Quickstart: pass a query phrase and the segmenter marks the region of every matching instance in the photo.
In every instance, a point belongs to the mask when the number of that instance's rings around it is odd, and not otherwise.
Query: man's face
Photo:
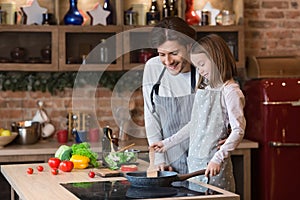
[[[178,75],[179,73],[183,73],[191,71],[190,70],[189,56],[187,47],[185,46],[180,45],[177,41],[166,41],[166,42],[159,46],[157,49],[160,59],[163,64],[166,67],[170,74],[174,75]]]

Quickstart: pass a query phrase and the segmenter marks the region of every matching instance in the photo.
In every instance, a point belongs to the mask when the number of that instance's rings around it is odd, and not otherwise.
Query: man
[[[158,56],[151,59],[146,63],[144,71],[143,80],[144,111],[146,132],[149,145],[153,143],[169,137],[174,134],[190,121],[191,112],[193,104],[196,84],[196,80],[198,80],[198,73],[195,72],[195,67],[191,65],[189,57],[189,52],[192,45],[195,41],[196,31],[191,27],[182,19],[178,17],[168,17],[159,22],[153,29],[151,35],[151,40],[153,48],[157,48]],[[163,153],[155,153],[155,164],[162,170],[173,170],[179,173],[187,173],[188,171],[186,159],[189,141],[187,140]]]

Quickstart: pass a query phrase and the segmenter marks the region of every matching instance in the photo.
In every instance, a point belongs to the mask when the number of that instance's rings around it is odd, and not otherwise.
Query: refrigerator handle
[[[285,143],[273,141],[269,142],[269,145],[272,147],[300,147],[300,143]]]

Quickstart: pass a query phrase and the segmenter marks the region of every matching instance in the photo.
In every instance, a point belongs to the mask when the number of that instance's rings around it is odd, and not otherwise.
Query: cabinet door
[[[122,57],[121,53],[122,49],[122,39],[118,33],[122,32],[122,27],[118,26],[59,26],[59,70],[62,71],[101,71],[108,70],[113,71],[122,69]]]
[[[14,25],[1,25],[0,32],[0,70],[5,71],[58,71],[58,63],[57,59],[58,51],[57,36],[58,38],[58,31],[56,26],[46,26],[40,27],[36,26]]]

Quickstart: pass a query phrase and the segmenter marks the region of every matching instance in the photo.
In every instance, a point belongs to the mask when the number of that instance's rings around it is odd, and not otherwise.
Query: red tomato
[[[43,166],[37,166],[37,170],[41,172],[44,170]]]
[[[94,178],[95,177],[95,173],[92,171],[91,170],[88,174],[90,178]]]
[[[33,170],[34,172],[33,168],[28,168],[27,171],[28,174],[33,174]]]
[[[52,168],[57,168],[55,169],[59,168],[59,166],[60,162],[61,162],[59,158],[53,158],[55,157],[51,158],[48,160],[48,165]]]
[[[52,167],[51,172],[53,175],[57,175],[58,173],[58,169],[57,168],[53,168]]]
[[[59,169],[65,172],[71,172],[74,166],[73,162],[68,160],[64,160],[66,161],[61,161],[60,166],[59,164]]]

